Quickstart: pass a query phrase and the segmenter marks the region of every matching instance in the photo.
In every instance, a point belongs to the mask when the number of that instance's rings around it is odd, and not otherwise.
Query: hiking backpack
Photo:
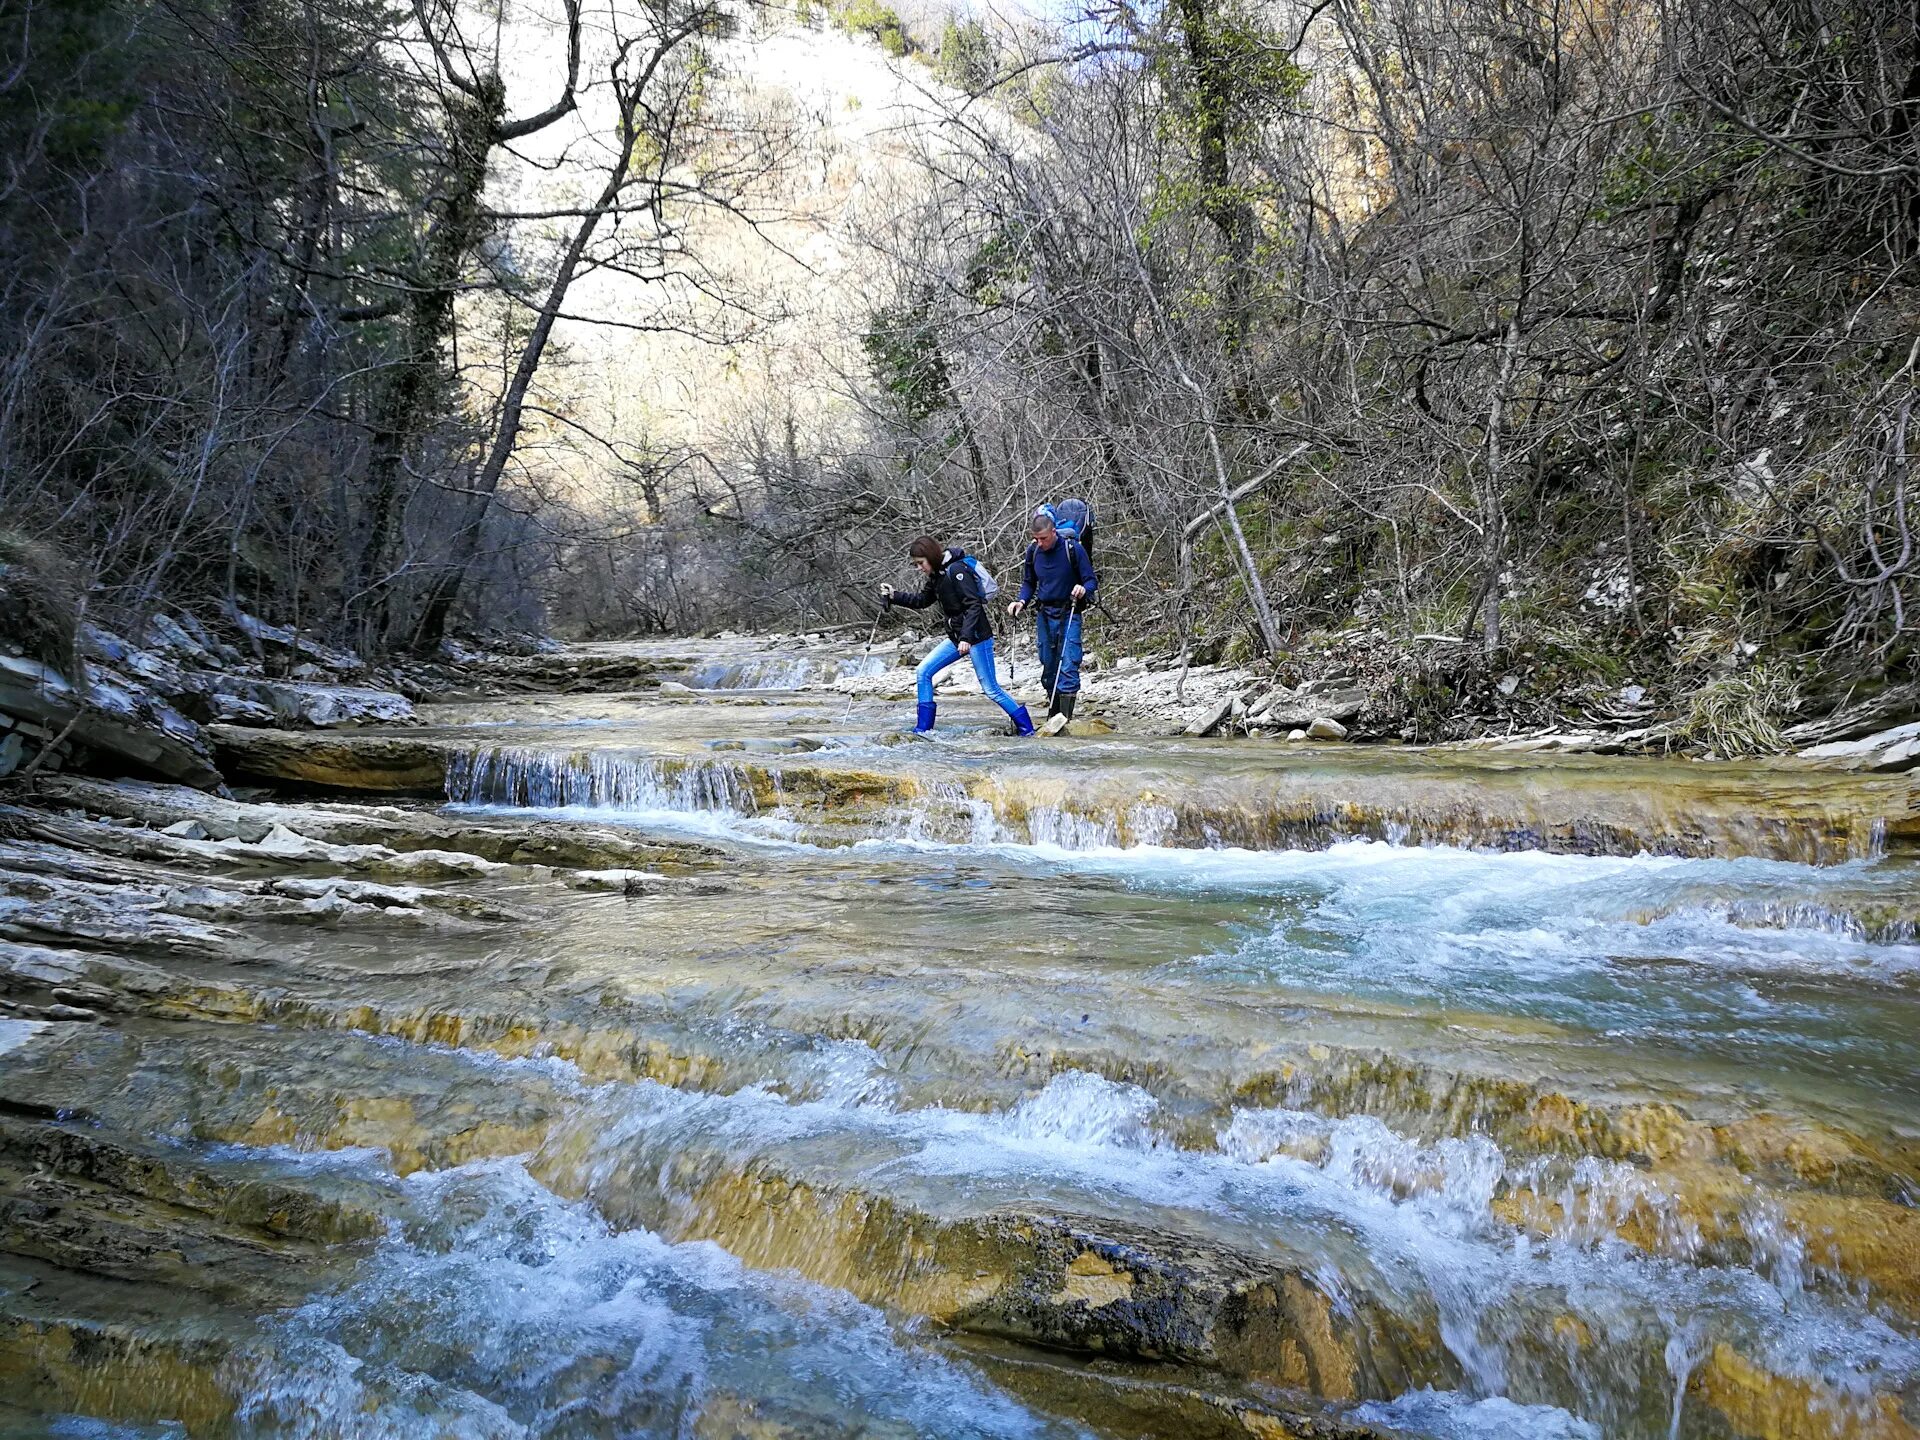
[[[1086,500],[1078,498],[1066,498],[1043,507],[1051,515],[1060,534],[1073,538],[1090,557],[1095,521],[1093,509]]]
[[[992,602],[999,593],[998,583],[986,567],[973,555],[969,553],[962,557],[965,564],[972,568],[980,585],[983,601]]]

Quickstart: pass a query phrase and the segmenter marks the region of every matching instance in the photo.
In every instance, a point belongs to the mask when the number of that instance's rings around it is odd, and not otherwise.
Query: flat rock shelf
[[[29,798],[0,791],[0,1436],[800,1437],[1754,1437],[1758,1440],[1900,1440],[1920,1436],[1920,841],[1912,778],[1799,761],[1749,765],[1098,735],[1014,741],[964,686],[925,738],[859,650],[794,658],[745,640],[602,648],[529,667],[524,695],[418,707],[418,724],[311,735],[215,726],[215,755],[249,800],[167,785],[45,776]]]

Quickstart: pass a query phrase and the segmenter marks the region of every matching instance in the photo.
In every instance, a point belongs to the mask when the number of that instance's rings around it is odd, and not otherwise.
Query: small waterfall
[[[751,777],[742,767],[722,761],[680,762],[607,750],[567,752],[518,747],[488,747],[449,754],[446,787],[451,803],[539,809],[578,808],[636,812],[658,811],[703,812],[750,816],[762,809]]]
[[[1735,900],[1726,906],[1727,919],[1734,925],[1762,929],[1801,930],[1825,933],[1860,942],[1881,945],[1910,945],[1920,940],[1920,920],[1912,913],[1897,913],[1889,906],[1867,906],[1851,910],[1809,901],[1762,900]]]
[[[745,659],[715,661],[688,672],[686,683],[699,690],[797,690],[849,677],[882,675],[891,663],[888,656],[840,656],[804,653],[772,653]]]

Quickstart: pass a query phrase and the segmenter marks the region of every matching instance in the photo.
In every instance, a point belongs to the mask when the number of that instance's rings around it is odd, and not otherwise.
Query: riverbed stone
[[[1201,737],[1211,735],[1223,725],[1232,715],[1237,696],[1228,695],[1197,714],[1184,731],[1188,736]]]
[[[234,778],[307,785],[330,790],[384,793],[441,793],[445,782],[447,748],[443,743],[403,736],[360,736],[253,729],[217,724],[208,730],[221,765]]]
[[[1798,752],[1805,758],[1838,762],[1851,768],[1891,772],[1904,772],[1920,766],[1920,720],[1859,738],[1816,745]]]
[[[1193,1035],[1143,1045],[1144,1016],[1089,1028],[1077,975],[1034,983],[1013,1044],[968,1055],[964,1035],[1022,975],[983,959],[954,967],[903,1005],[893,987],[937,961],[855,935],[816,937],[817,914],[780,941],[755,889],[793,861],[722,848],[683,854],[599,827],[338,803],[266,803],[60,779],[44,798],[129,824],[0,807],[0,858],[30,917],[43,904],[151,902],[157,914],[201,920],[267,897],[290,906],[333,899],[383,912],[432,909],[412,888],[347,877],[456,844],[524,865],[540,845],[599,861],[575,877],[522,869],[495,924],[524,926],[527,945],[382,946],[377,969],[349,950],[293,965],[270,944],[144,949],[137,960],[41,927],[0,982],[16,1014],[93,1011],[33,1033],[68,1032],[62,1063],[10,1064],[5,1100],[36,1116],[80,1101],[91,1135],[109,1135],[149,1094],[180,1100],[197,1143],[384,1148],[398,1173],[528,1154],[555,1193],[674,1238],[712,1238],[749,1264],[806,1274],[1074,1377],[1042,1377],[1075,1418],[1155,1416],[1115,1434],[1332,1435],[1351,1402],[1464,1383],[1427,1302],[1292,1249],[1299,1233],[1281,1225],[1248,1243],[1141,1216],[1153,1202],[1059,1201],[1047,1175],[1028,1202],[976,1201],[886,1150],[837,1175],[827,1146],[679,1137],[642,1169],[608,1179],[606,1133],[551,1062],[568,1060],[589,1080],[642,1080],[775,1106],[802,1102],[809,1125],[831,1113],[838,1093],[798,1060],[870,1046],[886,1095],[846,1135],[855,1150],[928,1103],[951,1108],[956,1130],[1067,1069],[1149,1087],[1166,1107],[1152,1143],[1208,1152],[1233,1108],[1258,1104],[1332,1117],[1384,1115],[1409,1135],[1498,1142],[1516,1173],[1539,1161],[1536,1187],[1500,1180],[1490,1219],[1551,1245],[1594,1223],[1675,1264],[1748,1264],[1754,1210],[1781,1217],[1821,1265],[1814,1287],[1864,1285],[1887,1318],[1914,1313],[1913,1147],[1767,1111],[1738,1089],[1554,1072],[1554,1026],[1463,1012],[1414,1055],[1355,1042],[1367,1022],[1311,1006],[1229,1055],[1205,1031],[1225,1011],[1190,993]],[[1127,784],[1038,754],[954,783],[934,748],[922,774],[755,762],[735,777],[753,801],[858,824],[904,803],[968,813],[983,801],[1008,826],[1049,815],[1131,838],[1294,844],[1419,808],[1415,779],[1340,773],[1340,791],[1190,784],[1175,764]],[[1900,1394],[1866,1392],[1858,1402],[1731,1342],[1705,1352],[1687,1384],[1687,1435],[1910,1440]],[[56,1172],[50,1193],[77,1224],[22,1223],[20,1240],[77,1267],[97,1226],[103,1263],[205,1286],[232,1236],[158,1216],[150,1261],[114,1208],[121,1178]],[[740,968],[702,944],[637,950],[672,962],[596,971],[586,937],[534,928],[542,902],[556,919],[744,916]],[[603,869],[647,887],[680,862],[744,892],[739,909],[586,902],[559,892]],[[1572,1297],[1511,1352],[1558,1384],[1564,1360],[1616,1339]],[[1573,1165],[1661,1186],[1672,1211],[1627,1204],[1607,1221]],[[1835,823],[1794,803],[1745,816],[1764,844],[1791,825]],[[1278,1144],[1274,1160],[1326,1164],[1325,1135]],[[1674,1215],[1695,1225],[1701,1252],[1680,1258],[1660,1224]],[[1859,797],[1881,783],[1827,775],[1803,795]],[[924,904],[894,860],[858,877]],[[1663,1434],[1671,1396],[1660,1392],[1632,1422]],[[1558,822],[1531,790],[1515,831]],[[1667,833],[1609,815],[1623,846]],[[1502,819],[1480,786],[1474,825]],[[1568,838],[1598,834],[1573,805]],[[1330,756],[1272,771],[1340,769]],[[1712,827],[1678,804],[1673,825]],[[1518,756],[1497,765],[1554,780]],[[1407,1169],[1390,1183],[1418,1187],[1431,1178]],[[837,856],[835,885],[862,862]],[[1667,1374],[1655,1339],[1647,1373]],[[730,1051],[750,1031],[761,1051]]]

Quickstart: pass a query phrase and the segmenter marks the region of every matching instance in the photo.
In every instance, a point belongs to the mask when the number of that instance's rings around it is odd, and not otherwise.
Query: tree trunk
[[[455,299],[468,259],[487,229],[482,202],[491,154],[505,128],[505,89],[497,76],[490,76],[475,95],[454,95],[448,100],[450,171],[448,187],[426,240],[426,253],[419,273],[410,278],[405,313],[406,338],[402,357],[379,390],[371,419],[372,441],[368,470],[367,523],[356,567],[356,593],[371,601],[368,622],[369,639],[377,649],[388,624],[388,578],[383,573],[398,512],[405,456],[438,409],[436,392],[451,381],[442,371],[443,350],[453,330]]]
[[[493,439],[471,489],[470,516],[456,536],[448,562],[433,582],[412,638],[415,650],[435,650],[444,636],[447,620],[482,544],[486,514],[518,442],[527,393],[540,364],[569,289],[589,245],[605,216],[616,206],[628,180],[639,139],[638,99],[667,47],[662,47],[627,96],[621,123],[622,147],[597,199],[577,225],[539,309],[504,394]]]

